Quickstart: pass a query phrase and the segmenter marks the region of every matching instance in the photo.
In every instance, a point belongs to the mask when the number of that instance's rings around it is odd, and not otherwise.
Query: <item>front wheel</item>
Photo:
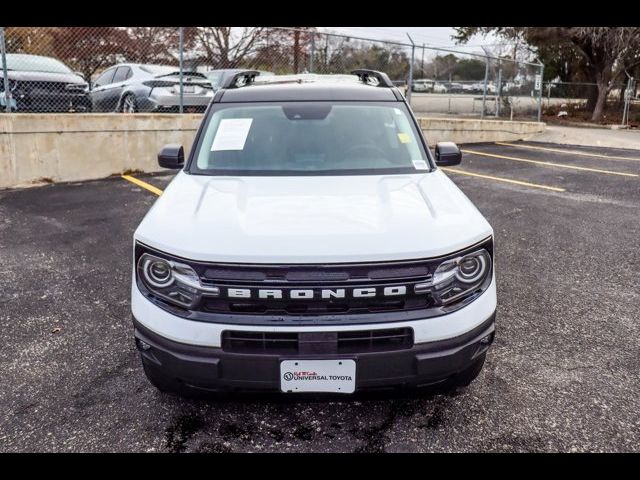
[[[136,113],[138,109],[137,108],[137,103],[134,95],[129,93],[124,96],[122,100],[121,109],[121,113]]]

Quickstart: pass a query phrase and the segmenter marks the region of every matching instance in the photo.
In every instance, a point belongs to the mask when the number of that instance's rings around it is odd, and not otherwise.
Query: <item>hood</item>
[[[477,209],[441,170],[423,174],[371,176],[261,177],[216,177],[179,173],[148,213],[136,231],[135,238],[145,244],[184,258],[203,261],[239,263],[331,263],[398,260],[434,257],[450,253],[476,243],[492,234],[492,229]]]
[[[17,81],[28,81],[51,82],[59,82],[77,84],[86,84],[87,82],[78,75],[71,73],[62,73],[42,72],[26,71],[12,70],[8,72],[8,78]]]

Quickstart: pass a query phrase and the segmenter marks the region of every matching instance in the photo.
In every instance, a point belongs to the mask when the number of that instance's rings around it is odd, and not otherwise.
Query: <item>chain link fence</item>
[[[262,75],[307,73],[326,74],[345,74],[359,67],[384,71],[403,90],[416,114],[538,120],[543,106],[542,64],[415,44],[409,37],[406,42],[382,41],[318,31],[313,28],[213,27],[0,27],[2,54],[2,80],[0,84],[0,106],[2,110],[21,113],[38,112],[202,112],[228,76],[238,69],[257,69]]]
[[[563,82],[558,80],[543,83],[543,119],[547,121],[566,121],[577,120],[588,121],[590,117],[593,106],[597,100],[598,91],[597,84],[585,82]],[[626,125],[640,125],[640,94],[636,80],[631,77],[625,82],[620,82],[613,84],[607,97],[603,113],[603,122],[608,123]]]

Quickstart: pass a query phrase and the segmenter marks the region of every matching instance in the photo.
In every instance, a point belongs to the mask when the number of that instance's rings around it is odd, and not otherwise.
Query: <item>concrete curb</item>
[[[46,183],[97,179],[129,171],[153,172],[159,170],[156,160],[156,153],[166,143],[178,143],[184,145],[187,155],[202,116],[198,114],[11,114],[0,115],[0,188],[35,185]],[[515,122],[491,120],[434,118],[423,117],[418,120],[431,146],[443,140],[465,143],[500,141],[514,141],[544,130],[544,124],[533,122]]]

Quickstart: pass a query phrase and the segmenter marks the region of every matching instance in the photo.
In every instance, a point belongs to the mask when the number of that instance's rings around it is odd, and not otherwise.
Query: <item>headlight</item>
[[[492,260],[489,253],[485,248],[468,254],[444,261],[436,269],[433,275],[431,283],[428,287],[436,301],[445,306],[484,290],[490,281]]]
[[[162,259],[155,259],[149,256],[144,261],[142,267],[142,271],[145,281],[152,286],[158,288],[163,288],[168,286],[174,281],[172,273],[172,267],[168,262]]]
[[[188,265],[172,260],[168,260],[146,253],[139,258],[137,265],[137,274],[144,284],[153,294],[179,306],[190,308],[197,304],[203,295],[217,296],[220,292],[218,287],[202,285],[196,272]]]

